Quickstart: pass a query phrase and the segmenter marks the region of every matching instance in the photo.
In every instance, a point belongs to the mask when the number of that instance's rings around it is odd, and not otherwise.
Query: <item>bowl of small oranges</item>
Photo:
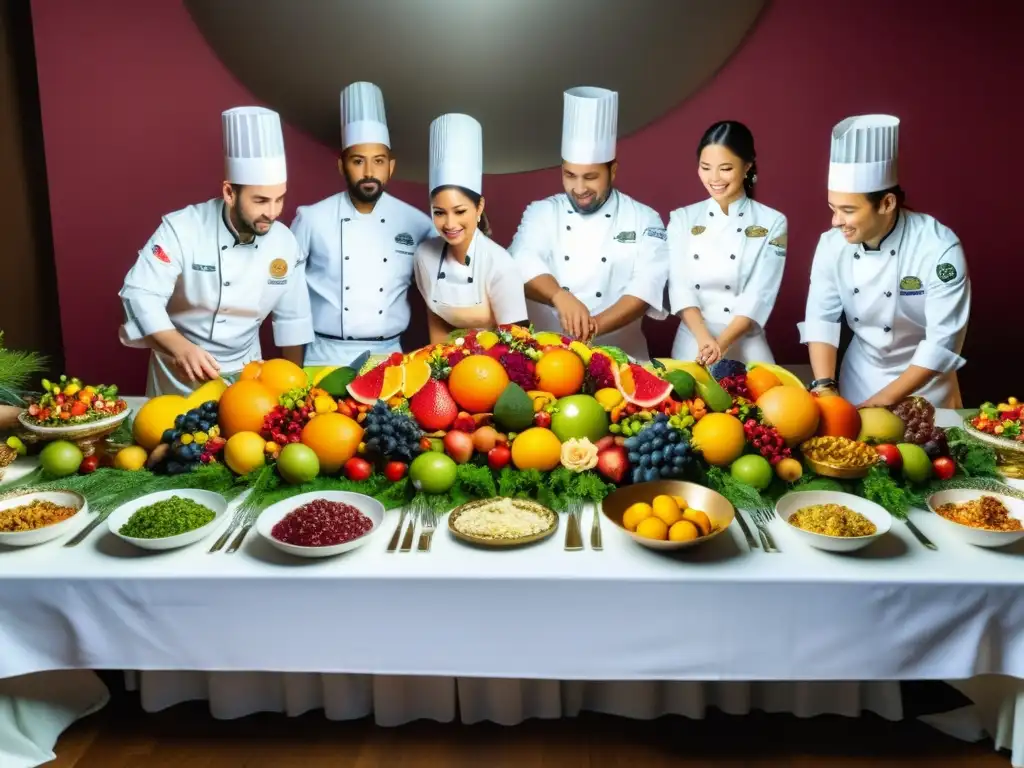
[[[706,487],[686,481],[662,480],[621,487],[602,501],[602,513],[614,525],[645,547],[661,550],[679,550],[699,545],[721,534],[735,520],[735,508],[724,496]]]

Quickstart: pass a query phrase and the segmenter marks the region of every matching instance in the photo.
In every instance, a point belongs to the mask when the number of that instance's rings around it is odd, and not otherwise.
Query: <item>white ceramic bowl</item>
[[[380,530],[384,520],[385,508],[380,502],[368,496],[356,493],[339,491],[327,491],[302,494],[286,499],[270,506],[260,514],[256,524],[257,532],[274,547],[286,553],[305,558],[320,558],[334,556],[354,549],[363,545]],[[272,536],[272,529],[281,520],[291,512],[308,503],[319,499],[334,502],[342,502],[357,508],[372,521],[373,527],[369,532],[354,540],[335,545],[322,547],[311,547],[295,545],[280,541]]]
[[[841,492],[823,491],[790,492],[781,497],[776,504],[776,513],[786,526],[786,530],[812,547],[833,552],[849,552],[859,550],[889,532],[892,525],[892,518],[889,512],[876,503],[855,495]],[[842,537],[825,535],[804,530],[790,523],[789,518],[799,510],[809,506],[829,503],[841,505],[861,514],[876,526],[876,532],[872,535],[856,537]]]
[[[107,519],[109,531],[119,538],[140,548],[148,550],[168,550],[183,547],[196,543],[212,532],[222,522],[228,507],[228,502],[223,496],[209,491],[189,489],[180,489],[152,493],[118,507]],[[151,539],[126,536],[118,531],[139,509],[174,496],[190,499],[206,507],[215,513],[215,518],[202,527],[180,534],[168,537]]]
[[[77,512],[69,518],[58,523],[34,530],[18,532],[0,532],[0,545],[13,546],[32,546],[48,542],[78,528],[83,516],[88,510],[87,500],[79,493],[68,491],[49,491],[23,494],[0,501],[0,511],[25,505],[35,501],[46,501],[76,508]]]
[[[946,525],[952,533],[967,542],[979,547],[994,548],[1006,546],[1024,538],[1024,530],[1016,531],[994,531],[977,528],[961,524],[946,518],[936,512],[936,517]],[[939,506],[950,503],[962,503],[986,496],[992,496],[1000,500],[1006,507],[1012,517],[1024,522],[1024,501],[997,493],[966,489],[945,490],[934,494],[928,500],[928,506],[934,513]]]

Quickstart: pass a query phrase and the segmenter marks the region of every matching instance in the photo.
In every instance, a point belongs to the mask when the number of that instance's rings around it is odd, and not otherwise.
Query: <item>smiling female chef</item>
[[[812,388],[837,387],[834,378],[841,327],[838,319],[843,313],[855,336],[844,358],[837,388],[842,396],[859,406],[890,406],[913,394],[921,395],[937,407],[962,407],[956,372],[966,362],[960,355],[966,333],[972,292],[964,252],[956,234],[930,216],[905,209],[898,177],[898,119],[884,114],[848,118],[835,126],[832,134],[828,189],[833,229],[822,235],[814,256],[805,319],[799,326],[802,343],[807,343],[815,378]]]
[[[126,277],[120,294],[127,317],[119,332],[124,345],[151,349],[146,396],[174,393],[187,394],[203,381],[239,372],[245,364],[261,357],[259,330],[265,318],[273,312],[274,338],[286,358],[302,365],[302,347],[314,339],[302,254],[292,231],[276,220],[281,213],[286,187],[286,162],[279,114],[260,107],[238,107],[221,114],[226,163],[222,196],[166,215]]]
[[[415,277],[428,311],[428,326],[431,343],[441,343],[453,329],[485,329],[512,323],[526,324],[527,313],[523,283],[516,265],[507,251],[490,239],[482,192],[483,158],[481,126],[474,118],[461,114],[446,114],[434,120],[430,127],[429,154],[429,182],[433,222],[440,235],[423,241],[415,252]]]
[[[711,198],[671,212],[667,230],[670,255],[669,293],[671,309],[682,318],[671,353],[674,359],[693,360],[710,365],[723,356],[745,362],[758,361],[775,362],[763,329],[774,307],[784,270],[787,239],[787,218],[779,212],[752,200],[757,174],[753,135],[746,126],[733,120],[714,123],[702,137],[697,148],[698,174]]]

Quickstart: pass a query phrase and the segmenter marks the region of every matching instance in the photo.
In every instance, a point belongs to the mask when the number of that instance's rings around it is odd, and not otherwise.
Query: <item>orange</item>
[[[747,372],[747,386],[753,399],[756,400],[763,394],[769,390],[776,387],[782,386],[781,380],[771,371],[766,368],[757,367]]]
[[[418,392],[427,382],[431,376],[431,368],[425,357],[414,357],[414,359],[404,364],[404,382],[402,388],[402,393],[404,397],[409,398]]]
[[[236,474],[245,475],[265,465],[265,442],[261,436],[255,432],[244,431],[235,434],[227,440],[223,450],[224,463]]]
[[[668,540],[675,542],[687,541],[697,539],[701,534],[694,522],[684,519],[676,522],[669,528],[668,535]]]
[[[333,412],[318,415],[306,424],[301,433],[301,442],[313,450],[319,460],[321,474],[330,475],[338,472],[349,459],[355,456],[363,436],[363,428],[354,420],[340,413]]]
[[[585,372],[585,365],[577,354],[567,349],[557,348],[546,352],[536,364],[537,388],[551,393],[558,398],[578,393],[582,385]]]
[[[724,466],[729,464],[742,454],[745,446],[746,440],[742,423],[736,417],[723,413],[708,413],[692,427],[692,439],[695,446],[702,454],[707,463],[714,466]]]
[[[405,370],[404,366],[400,365],[386,367],[382,382],[381,391],[378,399],[385,400],[389,399],[402,391],[404,382]]]
[[[519,434],[513,441],[511,451],[512,461],[519,470],[536,469],[544,472],[551,471],[559,465],[561,454],[561,443],[556,435],[549,429],[538,427],[532,427]]]
[[[258,381],[266,386],[278,396],[292,389],[307,387],[308,378],[304,370],[292,362],[282,358],[265,361],[258,377]]]
[[[223,436],[228,438],[237,433],[246,431],[259,433],[262,429],[264,419],[278,404],[278,395],[260,381],[252,380],[242,380],[228,387],[220,398],[218,412],[218,421]]]
[[[254,380],[258,379],[262,368],[263,363],[262,359],[257,361],[252,361],[244,366],[239,376],[239,380]]]
[[[669,529],[667,525],[661,520],[656,517],[650,517],[641,521],[637,526],[636,533],[641,536],[646,538],[658,540],[667,540]]]
[[[820,413],[820,420],[816,435],[823,436],[837,436],[846,437],[852,440],[856,440],[860,434],[861,424],[861,417],[859,412],[853,404],[836,394],[825,393],[815,396],[815,401]]]
[[[814,435],[819,425],[820,413],[814,396],[802,388],[780,386],[772,389],[757,398],[756,404],[761,413],[764,422],[775,427],[781,437],[792,447]]]
[[[448,386],[450,393],[458,405],[464,410],[470,413],[489,413],[509,382],[508,374],[498,361],[486,355],[472,355],[463,359],[451,370],[448,380]]]

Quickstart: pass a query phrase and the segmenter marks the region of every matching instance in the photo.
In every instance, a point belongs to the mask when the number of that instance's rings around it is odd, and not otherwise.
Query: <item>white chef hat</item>
[[[222,112],[222,125],[226,180],[234,184],[247,185],[274,185],[285,183],[287,179],[284,145],[281,121],[277,112],[261,107],[238,107]]]
[[[585,86],[570,89],[564,92],[563,123],[561,154],[564,161],[580,164],[589,164],[610,162],[616,158],[618,99],[617,92],[602,88]]]
[[[356,82],[347,86],[341,93],[342,150],[358,144],[382,144],[390,148],[390,140],[382,91],[377,85],[367,82]]]
[[[869,193],[888,189],[898,184],[898,146],[899,118],[887,115],[866,115],[847,118],[836,125],[832,130],[828,187],[830,191],[853,193]]]
[[[466,114],[445,114],[431,122],[429,138],[429,189],[434,190],[441,186],[454,185],[468,189],[478,194],[482,194],[483,159],[482,128],[478,121]]]

